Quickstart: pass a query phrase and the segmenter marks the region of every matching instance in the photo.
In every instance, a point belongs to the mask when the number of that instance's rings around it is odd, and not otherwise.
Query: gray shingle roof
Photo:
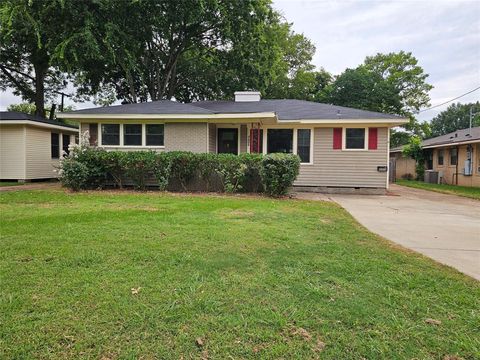
[[[15,121],[28,120],[36,122],[54,125],[66,127],[74,129],[78,129],[78,127],[73,125],[63,123],[63,122],[49,120],[42,117],[21,112],[9,111],[2,111],[0,114],[0,121]]]
[[[75,111],[71,114],[108,114],[112,115],[117,114],[200,114],[249,113],[274,112],[278,116],[279,120],[298,120],[302,119],[307,120],[330,119],[402,119],[400,116],[393,115],[338,106],[314,102],[289,99],[281,100],[264,100],[248,102],[222,101],[202,101],[185,104],[168,100],[94,108]]]
[[[165,100],[139,103],[118,105],[113,106],[92,108],[74,111],[70,113],[79,114],[213,114],[213,112],[209,110],[197,107],[191,106],[191,104],[185,104],[173,101]]]
[[[264,112],[275,112],[279,120],[322,119],[402,119],[399,116],[333,105],[308,101],[289,99],[273,100],[264,100],[249,102],[221,101],[208,101],[194,102],[191,105],[211,110],[217,113],[241,113]]]
[[[422,142],[422,146],[428,146],[443,145],[443,144],[447,145],[450,143],[457,143],[462,142],[473,141],[477,140],[480,141],[480,127],[474,127],[471,129],[466,129],[458,130],[454,132],[444,135],[433,138],[427,139]]]

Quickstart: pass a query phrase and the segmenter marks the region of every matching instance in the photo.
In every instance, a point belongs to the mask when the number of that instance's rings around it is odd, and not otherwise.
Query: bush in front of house
[[[212,154],[204,153],[200,154],[179,151],[158,153],[151,151],[136,151],[132,152],[112,151],[107,151],[100,148],[76,146],[71,150],[70,155],[61,160],[60,171],[60,180],[64,186],[76,191],[84,189],[99,189],[107,187],[121,188],[125,186],[132,186],[138,190],[144,190],[150,186],[156,186],[159,190],[188,191],[222,191],[230,193],[245,192],[264,192],[271,196],[284,195],[292,185],[298,174],[300,161],[298,156],[290,154],[270,154],[265,156],[258,154]]]
[[[300,159],[297,155],[289,154],[275,153],[273,154],[268,154],[263,157],[261,167],[260,174],[265,193],[271,196],[285,195],[299,174],[300,163]]]

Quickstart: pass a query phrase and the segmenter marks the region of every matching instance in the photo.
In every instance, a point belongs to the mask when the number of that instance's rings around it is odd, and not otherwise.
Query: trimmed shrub
[[[107,172],[107,177],[111,178],[114,182],[115,186],[121,189],[123,188],[123,181],[125,177],[126,172],[125,165],[126,159],[125,159],[128,155],[128,153],[119,151],[114,151],[108,152],[103,152],[102,161],[104,162],[104,166]]]
[[[278,196],[286,194],[298,175],[300,166],[300,159],[297,155],[289,154],[276,153],[263,156],[260,172],[260,174],[264,188],[265,193],[271,196]]]
[[[241,161],[243,160],[239,156],[231,154],[220,154],[217,156],[218,160],[216,171],[220,176],[222,180],[223,186],[224,191],[230,193],[238,192],[239,190],[243,189],[247,165]]]
[[[156,156],[154,168],[154,172],[159,188],[159,190],[163,191],[167,189],[171,176],[171,172],[172,164],[171,157],[166,153],[161,153]]]
[[[59,179],[63,186],[68,188],[74,191],[77,191],[88,188],[89,173],[89,169],[87,165],[72,158],[64,158],[59,172]]]
[[[196,170],[198,165],[198,158],[195,153],[178,151],[172,151],[174,152],[169,152],[164,156],[168,156],[171,164],[171,175],[170,179],[175,181],[176,180],[179,182],[183,190],[187,192],[187,186],[188,184],[194,176]]]
[[[241,160],[246,166],[245,178],[244,182],[244,186],[242,190],[246,192],[259,192],[263,191],[262,182],[260,174],[260,170],[262,165],[263,154],[254,154],[244,153],[237,156],[241,159]]]
[[[155,174],[156,157],[156,153],[152,151],[138,151],[125,153],[125,155],[121,157],[121,163],[126,175],[133,181],[134,188],[138,190],[145,190],[148,178]]]
[[[219,166],[219,159],[217,154],[207,153],[197,154],[198,162],[198,171],[201,179],[205,182],[206,190],[207,192],[211,190],[211,185],[212,181],[215,177],[217,169]]]
[[[60,178],[63,185],[74,190],[102,188],[113,185],[120,188],[133,183],[134,189],[145,190],[148,185],[156,184],[161,191],[165,189],[187,191],[192,188],[203,191],[211,191],[212,183],[215,189],[231,193],[242,191],[256,192],[263,191],[272,196],[282,195],[286,193],[298,174],[300,160],[296,155],[286,154],[272,154],[265,156],[258,154],[210,154],[206,153],[198,154],[180,151],[159,153],[151,151],[139,151],[131,152],[113,151],[109,152],[102,149],[83,146],[75,146],[72,150],[69,157],[62,159],[59,170]]]

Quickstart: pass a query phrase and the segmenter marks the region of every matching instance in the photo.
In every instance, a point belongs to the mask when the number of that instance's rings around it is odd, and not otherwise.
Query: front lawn
[[[395,181],[399,185],[405,186],[438,192],[443,193],[457,195],[479,200],[480,200],[480,187],[471,187],[461,186],[442,184],[436,184],[426,183],[421,181],[407,180],[399,179]]]
[[[412,252],[397,247],[365,230],[337,205],[331,203],[239,197],[166,195],[159,193],[65,193],[61,191],[20,191],[0,194],[0,358],[191,359],[291,358],[354,359],[445,359],[449,356],[469,359],[480,358],[480,284],[474,280]]]

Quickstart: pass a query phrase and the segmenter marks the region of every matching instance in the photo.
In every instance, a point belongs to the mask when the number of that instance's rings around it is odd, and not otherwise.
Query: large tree
[[[409,52],[401,51],[397,53],[381,54],[367,57],[363,63],[354,69],[348,69],[337,77],[331,84],[327,86],[320,96],[320,100],[338,105],[354,107],[367,110],[383,112],[407,117],[411,120],[401,131],[392,131],[391,146],[397,146],[408,142],[409,137],[413,134],[423,137],[428,136],[429,132],[428,124],[416,121],[415,114],[423,107],[428,106],[430,101],[429,92],[433,87],[427,83],[428,75],[418,63],[417,59]]]
[[[0,4],[0,89],[12,88],[15,95],[21,96],[23,100],[35,104],[36,114],[45,116],[45,101],[50,100],[57,96],[56,92],[65,86],[65,70],[74,64],[79,56],[86,57],[92,50],[91,35],[89,31],[90,14],[95,10],[95,3],[81,1],[43,0],[3,0]]]
[[[469,127],[470,119],[470,109],[472,109],[472,126],[480,126],[480,101],[475,103],[469,103],[465,104],[457,103],[452,104],[444,111],[443,111],[433,118],[431,122],[431,127],[432,131],[431,136],[434,137],[453,132],[460,129],[464,129]]]
[[[268,96],[283,78],[301,69],[308,68],[314,49],[312,44],[302,35],[294,34],[291,30],[291,25],[285,22],[272,8],[269,0],[247,0],[240,2],[236,0],[179,0],[175,1],[143,1],[131,2],[128,9],[116,7],[114,1],[108,11],[102,11],[102,21],[95,22],[98,41],[103,57],[84,67],[76,75],[77,82],[83,94],[97,94],[100,100],[112,100],[112,96],[126,102],[134,102],[174,98],[186,102],[199,99],[224,98],[231,97],[236,89],[256,89]]]

